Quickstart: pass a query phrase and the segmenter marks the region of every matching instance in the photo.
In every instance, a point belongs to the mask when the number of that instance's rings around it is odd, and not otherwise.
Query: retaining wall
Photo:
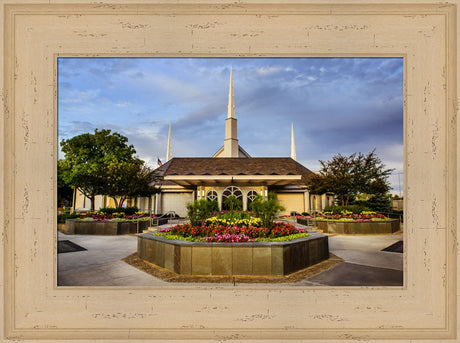
[[[71,234],[98,235],[112,235],[135,234],[142,231],[146,229],[150,226],[150,221],[127,222],[107,221],[83,221],[75,219],[67,219],[65,225],[65,229],[66,233]],[[163,223],[167,223],[167,219],[162,219]],[[160,220],[160,226],[162,223]]]
[[[391,220],[385,221],[354,222],[326,221],[316,221],[316,227],[324,233],[351,234],[390,234],[400,230],[400,222],[396,218]]]
[[[313,233],[308,237],[286,242],[257,243],[253,242],[235,243],[212,243],[190,242],[175,240],[168,240],[162,237],[154,236],[150,233],[138,235],[138,254],[141,259],[178,274],[187,275],[214,275],[237,276],[277,276],[286,275],[320,262],[329,258],[328,237],[318,233]]]

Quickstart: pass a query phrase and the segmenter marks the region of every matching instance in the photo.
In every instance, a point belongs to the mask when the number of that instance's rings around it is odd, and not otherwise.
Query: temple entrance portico
[[[265,198],[268,193],[268,189],[266,185],[243,185],[240,184],[236,185],[215,185],[197,186],[197,199],[217,200],[219,205],[219,209],[222,210],[226,198],[231,195],[235,196],[237,199],[241,200],[244,211],[249,210],[249,204],[255,200],[257,194]]]

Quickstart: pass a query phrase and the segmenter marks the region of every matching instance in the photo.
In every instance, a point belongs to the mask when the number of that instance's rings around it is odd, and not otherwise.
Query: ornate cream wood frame
[[[6,341],[31,340],[57,341],[73,339],[119,341],[143,339],[154,340],[266,340],[327,341],[387,339],[405,341],[420,339],[439,341],[459,339],[457,305],[459,295],[458,286],[457,204],[458,198],[457,169],[457,79],[458,2],[450,0],[439,2],[409,0],[392,4],[381,1],[332,1],[294,0],[287,4],[251,0],[235,2],[179,0],[170,5],[153,0],[96,2],[61,0],[3,0],[1,5],[3,55],[2,98],[5,114],[1,118],[1,160],[0,177],[2,236],[2,305],[1,337]],[[213,286],[172,284],[165,287],[56,287],[56,160],[57,156],[56,61],[59,56],[396,56],[404,57],[405,207],[405,232],[404,287],[293,287],[278,285]]]

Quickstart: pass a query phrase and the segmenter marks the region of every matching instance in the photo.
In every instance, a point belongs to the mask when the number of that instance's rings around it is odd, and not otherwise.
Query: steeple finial
[[[291,123],[291,158],[294,160],[296,160],[296,154],[295,145],[294,134],[293,123]]]
[[[169,129],[168,140],[167,151],[166,158],[166,162],[167,162],[172,158],[171,153],[171,124],[169,124]]]
[[[235,118],[235,107],[234,102],[233,85],[232,68],[231,66],[230,77],[229,94],[228,109],[228,113],[227,118]]]

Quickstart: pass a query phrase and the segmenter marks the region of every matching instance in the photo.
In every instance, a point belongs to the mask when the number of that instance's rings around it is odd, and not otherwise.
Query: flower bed
[[[127,221],[147,221],[152,217],[148,214],[143,212],[138,212],[132,215],[127,215],[123,213],[116,212],[112,213],[106,213],[97,211],[99,212],[92,212],[79,216],[78,220],[85,221],[98,221],[96,222],[105,221],[116,221],[120,222]],[[154,215],[152,218],[156,218]]]
[[[315,217],[315,221],[329,221],[352,222],[369,222],[374,221],[372,222],[383,221],[389,221],[390,219],[381,214],[371,211],[364,211],[358,214],[357,213],[353,213],[349,211],[344,211],[340,214],[334,214],[331,212],[325,212]]]
[[[272,228],[259,227],[255,226],[227,226],[220,224],[210,224],[199,226],[193,226],[189,224],[178,225],[168,228],[159,230],[152,235],[161,236],[167,239],[180,240],[199,242],[211,242],[232,243],[260,241],[271,241],[275,239],[282,240],[290,240],[302,237],[306,237],[309,235],[306,230],[296,228],[290,224],[275,222]]]

